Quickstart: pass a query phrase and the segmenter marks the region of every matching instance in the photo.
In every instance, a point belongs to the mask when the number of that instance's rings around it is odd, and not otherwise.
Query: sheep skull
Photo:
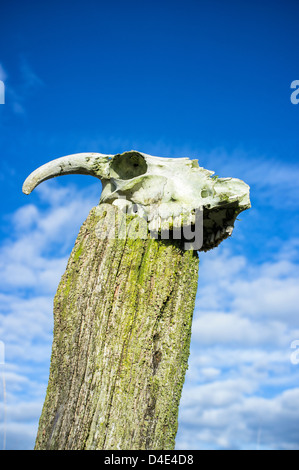
[[[164,158],[151,156],[137,151],[129,151],[122,154],[108,155],[93,153],[86,153],[71,155],[53,160],[39,168],[29,175],[23,186],[23,193],[28,194],[41,182],[53,177],[66,174],[90,174],[102,180],[102,191],[100,203],[109,203],[120,208],[130,214],[137,214],[147,220],[150,230],[162,230],[165,223],[169,228],[177,228],[184,224],[194,225],[197,211],[203,211],[203,245],[201,249],[205,251],[215,247],[223,240],[231,235],[235,221],[239,213],[250,207],[249,186],[239,179],[213,177],[214,172],[204,169],[198,165],[198,161],[187,158]]]

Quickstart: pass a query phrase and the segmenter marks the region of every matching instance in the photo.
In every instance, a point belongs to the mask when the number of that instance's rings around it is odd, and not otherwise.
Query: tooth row
[[[177,216],[170,216],[169,218],[165,219],[161,218],[159,215],[155,215],[153,218],[149,219],[149,230],[156,231],[163,230],[167,230],[171,228],[176,227],[188,226],[195,223],[196,219],[195,215],[193,214],[189,214],[184,216],[184,219],[181,215]]]
[[[231,235],[233,230],[233,226],[229,226],[217,231],[216,236],[214,232],[207,236],[206,243],[208,245],[212,245],[220,240],[224,238],[224,236]]]

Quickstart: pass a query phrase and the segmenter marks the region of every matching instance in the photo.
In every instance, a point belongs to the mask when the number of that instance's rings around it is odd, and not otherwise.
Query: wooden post
[[[188,361],[192,321],[198,278],[198,257],[196,251],[184,251],[182,241],[156,240],[151,238],[141,239],[98,238],[95,231],[100,218],[94,207],[81,228],[54,300],[54,334],[49,381],[36,441],[35,449],[150,449],[173,449],[178,425],[178,409]]]

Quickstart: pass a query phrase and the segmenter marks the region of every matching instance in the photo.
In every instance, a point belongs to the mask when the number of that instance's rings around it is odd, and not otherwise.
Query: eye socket
[[[110,176],[116,178],[126,180],[131,179],[144,174],[147,172],[147,165],[143,156],[136,152],[126,152],[123,154],[119,154],[114,157],[111,161],[110,166]]]

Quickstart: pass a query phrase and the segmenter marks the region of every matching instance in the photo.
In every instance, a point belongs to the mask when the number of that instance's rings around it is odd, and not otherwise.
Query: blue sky
[[[200,164],[219,175],[241,178],[251,186],[252,209],[241,215],[231,238],[213,251],[200,255],[199,285],[194,318],[189,368],[182,396],[176,445],[178,449],[293,449],[298,448],[299,364],[291,363],[291,342],[299,339],[299,270],[298,200],[299,196],[299,106],[291,103],[291,82],[299,79],[298,3],[294,1],[148,1],[23,2],[13,0],[1,6],[0,49],[0,78],[5,84],[5,104],[0,106],[1,225],[0,240],[1,289],[0,340],[5,344],[6,412],[6,449],[28,449],[33,447],[48,378],[52,336],[52,300],[77,234],[90,209],[98,202],[102,185],[91,177],[71,176],[44,183],[28,197],[21,193],[22,183],[31,171],[53,158],[77,152],[116,153],[132,149],[159,156],[197,158]],[[0,394],[0,440],[4,429],[3,388],[1,384]]]

